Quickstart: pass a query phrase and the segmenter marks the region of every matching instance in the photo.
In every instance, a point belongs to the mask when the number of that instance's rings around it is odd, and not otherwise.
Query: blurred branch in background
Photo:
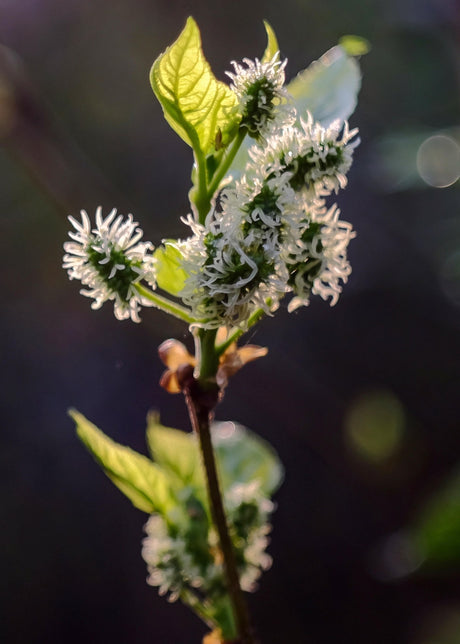
[[[35,86],[20,58],[10,49],[0,45],[0,141],[11,155],[28,173],[31,177],[54,203],[58,211],[64,214],[70,211],[78,211],[82,203],[107,201],[114,204],[117,196],[115,189],[58,124],[56,118]]]
[[[391,193],[409,189],[419,189],[432,187],[445,188],[456,185],[460,176],[460,129],[456,127],[436,130],[428,128],[411,131],[399,131],[383,137],[376,142],[373,153],[370,168],[370,172],[373,183],[386,193]]]

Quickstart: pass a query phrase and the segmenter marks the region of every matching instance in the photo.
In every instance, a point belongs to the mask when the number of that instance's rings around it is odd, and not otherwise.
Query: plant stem
[[[234,552],[228,529],[218,478],[214,453],[211,440],[210,425],[211,411],[196,401],[193,395],[186,395],[187,404],[193,428],[198,436],[203,463],[206,475],[207,489],[210,504],[212,519],[218,534],[227,582],[228,591],[237,627],[240,644],[254,644],[255,640],[252,635],[246,603],[239,584],[239,580]]]
[[[195,351],[199,373],[198,377],[202,386],[205,387],[209,384],[215,387],[215,379],[219,363],[219,357],[215,349],[215,342],[217,333],[217,329],[208,330],[200,328],[195,332]]]
[[[218,363],[218,359],[214,346],[216,331],[200,331],[196,337],[196,342],[199,346],[200,364],[204,368],[197,377],[184,391],[192,426],[198,437],[206,481],[212,519],[218,534],[229,596],[237,629],[238,644],[256,644],[250,623],[247,607],[240,585],[234,550],[228,528],[218,476],[215,457],[211,439],[210,424],[214,409],[219,399],[219,389],[215,380]]]
[[[211,198],[212,198],[218,187],[231,165],[246,135],[246,129],[240,129],[231,147],[222,160],[217,171],[213,177],[208,192]]]
[[[194,202],[197,209],[199,223],[204,224],[207,215],[210,209],[210,199],[208,198],[206,160],[200,149],[198,147],[194,149],[195,159],[195,163],[198,180],[197,193],[194,199]]]
[[[211,208],[212,201],[225,175],[229,169],[245,137],[246,133],[246,129],[240,129],[237,134],[231,146],[223,157],[214,175],[209,178],[210,182],[208,186],[208,177],[205,158],[201,151],[195,150],[195,162],[198,180],[197,193],[193,200],[198,213],[198,222],[204,225],[207,216]]]
[[[235,554],[228,528],[218,476],[210,429],[210,424],[214,409],[219,400],[220,391],[216,381],[216,376],[219,365],[219,355],[215,349],[216,330],[199,329],[195,333],[196,356],[198,364],[195,374],[188,381],[187,385],[183,387],[192,426],[198,437],[205,475],[212,520],[218,534],[229,598],[236,626],[238,640],[232,644],[255,644],[246,603],[240,586]],[[230,148],[222,159],[213,176],[209,177],[204,156],[199,148],[194,146],[197,178],[193,200],[198,216],[199,223],[204,225],[216,192],[235,157],[244,139],[246,132],[240,129]]]
[[[190,310],[164,297],[147,288],[139,283],[134,285],[134,286],[140,295],[141,295],[150,301],[159,309],[184,321],[189,324],[191,324],[198,321],[191,315]]]
[[[245,329],[238,328],[229,333],[229,335],[227,339],[216,347],[216,352],[219,357],[235,342],[255,324],[262,318],[265,313],[264,309],[260,308],[254,311],[248,319]]]

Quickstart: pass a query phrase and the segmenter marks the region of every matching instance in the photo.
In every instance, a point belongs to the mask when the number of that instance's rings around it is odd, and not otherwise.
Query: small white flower
[[[283,275],[283,266],[276,266],[276,257],[260,237],[248,236],[246,240],[242,235],[243,213],[238,214],[239,227],[226,223],[232,221],[232,217],[225,212],[216,216],[203,227],[195,237],[187,241],[183,250],[184,260],[183,266],[190,276],[181,295],[184,302],[192,308],[195,317],[205,320],[201,325],[209,329],[225,325],[231,326],[244,325],[253,309],[261,307],[269,314],[276,306],[279,292],[284,290],[284,281],[288,277]]]
[[[347,259],[347,249],[349,241],[356,236],[350,223],[339,219],[340,211],[335,204],[326,212],[313,217],[306,227],[302,236],[298,241],[296,254],[291,255],[290,278],[290,285],[295,296],[288,305],[289,313],[301,306],[308,306],[310,293],[318,294],[325,300],[331,298],[331,306],[335,305],[342,290],[340,282],[346,283],[351,272],[351,267]]]
[[[264,138],[271,128],[293,120],[292,110],[285,105],[289,94],[284,90],[286,58],[282,63],[279,59],[279,52],[277,52],[270,61],[262,63],[257,58],[253,61],[247,58],[243,59],[244,66],[232,60],[234,72],[225,72],[232,80],[231,88],[236,94],[239,100],[239,108],[242,115],[241,126],[247,128],[249,135],[257,139]]]
[[[346,282],[351,269],[346,257],[346,245],[354,236],[351,225],[338,219],[339,211],[334,206],[327,211],[324,197],[346,185],[346,174],[351,164],[357,130],[349,131],[347,124],[342,125],[337,121],[325,129],[309,115],[307,122],[301,122],[302,128],[286,127],[268,137],[265,146],[255,145],[250,150],[251,160],[241,178],[223,190],[220,196],[219,209],[211,212],[203,225],[196,223],[191,216],[185,221],[195,234],[180,246],[184,259],[183,267],[189,276],[180,295],[204,328],[216,328],[220,326],[238,326],[244,329],[251,314],[258,308],[269,314],[276,310],[285,294],[293,292],[294,296],[289,305],[289,311],[308,303],[311,292],[335,304],[341,291],[340,282]]]
[[[169,600],[173,601],[178,597],[181,587],[180,579],[178,579],[178,552],[184,552],[183,544],[173,540],[169,535],[164,520],[158,515],[152,515],[145,526],[145,530],[148,536],[143,541],[142,556],[147,564],[149,574],[147,581],[150,585],[159,587],[159,595],[164,595],[168,592],[172,593]]]
[[[147,565],[149,575],[147,579],[147,584],[158,587],[159,595],[164,595],[168,593],[168,601],[173,602],[178,599],[183,589],[187,587],[198,588],[202,586],[203,580],[199,569],[192,556],[187,549],[187,541],[181,536],[171,537],[164,519],[156,514],[152,514],[144,527],[147,535],[143,540],[142,551],[142,556]]]
[[[273,561],[271,556],[265,551],[269,543],[268,533],[271,531],[271,526],[267,523],[252,531],[248,540],[248,544],[244,551],[245,560],[246,566],[240,578],[241,588],[247,592],[254,592],[257,588],[257,582],[263,571],[268,570],[271,566]]]
[[[148,567],[148,584],[158,587],[159,595],[168,594],[168,601],[174,601],[182,595],[187,598],[204,596],[211,602],[215,599],[219,601],[226,586],[223,564],[219,550],[219,539],[214,526],[202,533],[202,539],[198,542],[191,538],[192,533],[182,521],[175,525],[171,531],[163,517],[157,514],[152,514],[144,528],[147,535],[143,540],[142,555]],[[268,535],[272,529],[267,520],[275,505],[262,494],[258,480],[245,484],[236,483],[225,493],[225,501],[232,538],[239,562],[240,583],[243,590],[250,592],[256,590],[256,583],[262,572],[270,567],[273,559],[265,552],[269,542]]]
[[[252,312],[257,308],[261,308],[269,315],[278,307],[280,297],[284,294],[289,276],[282,255],[284,247],[291,237],[295,238],[303,207],[303,201],[290,186],[288,174],[268,178],[256,173],[247,173],[234,186],[226,189],[221,196],[221,212],[213,212],[207,219],[204,226],[199,225],[190,218],[186,221],[191,227],[195,235],[186,242],[182,251],[185,259],[184,267],[190,276],[181,295],[194,312],[195,317],[207,320],[202,324],[208,328],[223,326],[243,326]]]
[[[306,121],[300,119],[301,128],[294,126],[288,126],[270,136],[263,147],[255,145],[249,151],[252,161],[248,166],[247,171],[259,172],[263,171],[266,175],[288,173],[291,186],[296,190],[306,190],[311,197],[323,197],[346,186],[347,182],[346,175],[352,164],[354,148],[359,144],[359,138],[355,138],[358,130],[354,129],[350,131],[347,122],[335,121],[326,129],[308,113]]]
[[[275,505],[261,493],[259,480],[244,484],[238,483],[233,485],[228,491],[225,498],[226,506],[230,522],[237,534],[244,559],[244,563],[240,571],[240,582],[242,589],[248,592],[252,592],[257,589],[257,582],[263,571],[269,569],[272,563],[272,557],[266,553],[266,549],[269,544],[268,536],[271,531],[271,526],[268,522],[269,515],[273,512]]]
[[[79,291],[82,295],[93,298],[92,309],[98,309],[108,300],[114,301],[114,311],[116,318],[120,320],[130,318],[135,322],[140,322],[139,313],[140,305],[151,306],[150,302],[139,294],[134,285],[145,279],[154,289],[155,285],[154,262],[151,252],[154,246],[149,242],[140,242],[143,233],[130,214],[125,220],[114,208],[104,220],[102,216],[102,208],[98,207],[96,213],[96,227],[92,229],[89,217],[85,210],[81,211],[81,223],[70,216],[69,220],[74,228],[69,234],[72,240],[64,244],[63,268],[67,270],[69,279],[79,279],[86,288]]]

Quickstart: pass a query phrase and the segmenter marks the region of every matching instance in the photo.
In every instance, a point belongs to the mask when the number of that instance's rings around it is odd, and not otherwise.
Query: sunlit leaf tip
[[[70,409],[69,414],[75,422],[77,434],[79,438],[102,468],[108,477],[133,504],[137,508],[148,513],[156,512],[167,513],[175,502],[170,482],[165,472],[145,456],[136,452],[130,448],[117,443],[107,436],[103,432],[76,410]]]
[[[362,37],[355,35],[345,35],[339,39],[339,45],[343,48],[348,55],[357,57],[366,54],[370,51],[371,47],[370,42],[366,39]]]
[[[267,20],[263,21],[267,36],[267,45],[261,61],[263,63],[271,61],[275,55],[279,50],[278,42],[274,31],[270,24]]]

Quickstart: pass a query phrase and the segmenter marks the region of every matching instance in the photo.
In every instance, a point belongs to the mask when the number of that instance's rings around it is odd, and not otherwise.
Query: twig
[[[210,423],[213,411],[219,399],[219,387],[203,389],[198,381],[192,377],[189,381],[188,386],[184,387],[184,391],[192,426],[198,437],[206,479],[207,489],[212,519],[219,537],[220,547],[223,559],[229,595],[237,627],[239,640],[233,644],[256,644],[250,623],[249,615],[244,597],[240,587],[235,555],[228,529],[218,477],[215,458],[211,440]]]

